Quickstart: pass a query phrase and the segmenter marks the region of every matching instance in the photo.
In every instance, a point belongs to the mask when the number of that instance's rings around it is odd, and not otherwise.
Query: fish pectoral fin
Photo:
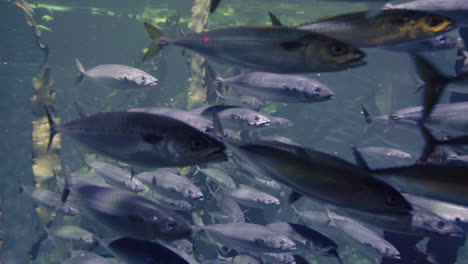
[[[297,201],[298,200],[303,197],[303,195],[298,193],[294,191],[292,192],[291,193],[288,198],[288,204],[291,204]]]
[[[300,41],[286,41],[288,42],[284,42],[280,43],[281,47],[288,51],[293,51],[298,49],[304,46],[304,43]]]
[[[163,140],[164,138],[164,137],[159,135],[153,134],[145,134],[147,135],[142,135],[143,140],[148,143],[151,144],[156,144]]]

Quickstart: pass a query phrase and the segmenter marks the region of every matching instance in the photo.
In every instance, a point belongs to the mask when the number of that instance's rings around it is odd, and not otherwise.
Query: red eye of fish
[[[207,43],[208,42],[210,41],[210,38],[208,37],[203,37],[203,42]]]

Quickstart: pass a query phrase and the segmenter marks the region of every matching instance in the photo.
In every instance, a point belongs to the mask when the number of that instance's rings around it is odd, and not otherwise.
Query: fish
[[[202,191],[187,178],[167,170],[161,169],[156,169],[158,170],[147,171],[138,174],[134,177],[140,180],[154,190],[164,195],[177,199],[200,200],[204,198]]]
[[[432,130],[445,132],[458,135],[466,132],[468,128],[468,102],[459,102],[461,103],[437,104],[431,106],[432,109],[430,114],[424,119],[424,125],[425,125]],[[368,123],[375,121],[386,123],[390,128],[394,126],[402,125],[407,127],[412,126],[412,129],[418,129],[418,122],[422,120],[424,117],[426,110],[425,106],[415,106],[397,110],[387,115],[372,117],[368,114],[367,110],[363,108],[367,114],[366,121]]]
[[[276,141],[282,143],[288,144],[290,145],[294,145],[302,147],[302,145],[290,138],[282,136],[265,136],[258,134],[258,137],[260,141]]]
[[[390,10],[382,10],[377,16],[371,17],[364,11],[348,13],[322,18],[315,21],[294,27],[303,30],[317,32],[345,42],[359,48],[379,48],[423,40],[426,40],[449,31],[456,27],[455,21],[447,17],[432,13],[414,10]]]
[[[258,252],[269,252],[273,253],[288,252],[296,250],[296,245],[291,239],[270,230],[263,226],[250,223],[228,223],[224,224],[217,224],[198,227],[213,237],[216,241],[229,248],[239,250]]]
[[[91,263],[96,264],[118,264],[117,260],[109,258],[105,258],[88,251],[78,250],[72,250],[71,253],[71,257],[60,261],[60,264],[87,264]]]
[[[238,204],[231,198],[224,193],[222,192],[216,193],[218,192],[213,192],[209,187],[209,185],[207,185],[210,191],[211,196],[215,199],[217,203],[219,208],[227,215],[232,219],[232,222],[237,223],[245,223],[245,218],[243,213]]]
[[[157,54],[161,47],[169,45],[179,46],[197,52],[209,59],[222,63],[226,63],[261,71],[279,73],[303,73],[336,71],[364,65],[363,57],[365,57],[365,53],[345,43],[318,33],[278,26],[248,26],[218,29],[176,38],[165,37],[157,28],[146,22],[144,24],[153,42],[144,56],[142,61],[146,61]]]
[[[213,125],[211,121],[201,117],[198,115],[194,114],[189,111],[186,111],[174,108],[132,108],[127,110],[130,112],[141,112],[159,115],[167,116],[176,119],[185,123],[197,129],[202,132],[210,135],[213,130]]]
[[[262,208],[274,206],[279,205],[280,201],[275,197],[269,194],[260,191],[245,185],[240,184],[238,189],[226,192],[226,194],[239,204],[249,207],[254,208]]]
[[[223,100],[223,104],[234,105],[236,105],[245,108],[250,108],[257,109],[261,108],[265,105],[264,104],[261,100],[257,98],[252,96],[242,95],[238,95],[230,94],[222,95],[218,93],[218,97]]]
[[[329,257],[333,257],[337,259],[341,263],[343,263],[337,251],[338,245],[332,240],[326,236],[315,230],[303,225],[293,223],[285,222],[275,222],[267,225],[266,227],[272,230],[288,237],[294,241],[298,247],[302,248],[308,252],[313,252],[317,254]]]
[[[380,157],[388,157],[400,159],[411,159],[412,155],[403,151],[396,149],[384,147],[368,147],[364,148],[360,148],[358,149],[361,153],[365,153],[373,156]]]
[[[301,76],[296,75],[280,74],[264,72],[252,72],[227,78],[222,78],[209,64],[205,64],[206,69],[211,72],[211,75],[215,76],[215,82],[229,85],[234,87],[242,94],[255,97],[265,101],[281,102],[288,103],[311,103],[331,100],[334,98],[334,94],[328,87],[316,80]]]
[[[295,259],[293,254],[289,253],[263,253],[259,254],[264,261],[268,261],[268,263],[289,264],[296,264]]]
[[[455,74],[458,75],[468,72],[468,52],[466,49],[465,43],[464,39],[461,37],[459,38],[457,39],[458,45],[456,60],[454,70],[455,68]],[[466,36],[468,32],[468,27],[463,27],[465,28],[460,28],[459,32],[460,36],[462,36],[463,33],[463,37],[464,37],[468,40],[467,36]]]
[[[20,192],[26,193],[37,205],[48,209],[53,211],[57,210],[62,213],[66,215],[73,216],[79,215],[79,210],[76,205],[71,202],[62,203],[61,199],[60,194],[45,189],[32,187],[22,185],[20,188]]]
[[[231,190],[236,188],[237,186],[234,180],[228,174],[221,170],[213,168],[203,168],[205,169],[198,168],[199,173],[200,172],[207,177],[212,181],[218,186],[225,190]]]
[[[374,249],[380,254],[385,257],[391,258],[400,259],[400,253],[391,243],[387,241],[381,236],[357,221],[351,218],[334,213],[328,211],[328,216],[331,220],[330,225],[335,227],[354,240],[360,244],[364,246],[372,247]]]
[[[121,234],[137,238],[152,240],[159,239],[168,241],[190,237],[192,233],[191,228],[185,220],[171,211],[160,206],[154,202],[148,199],[130,192],[112,188],[103,187],[88,185],[73,185],[70,187],[71,195],[75,196],[80,209],[80,213],[101,224]]]
[[[418,10],[440,14],[449,17],[455,21],[457,25],[462,26],[468,26],[468,20],[467,16],[468,10],[468,3],[463,0],[446,0],[442,2],[435,0],[413,0],[406,2],[397,4],[393,4],[389,3],[384,6],[384,9],[395,10]]]
[[[88,166],[93,169],[110,184],[120,188],[126,189],[135,192],[142,192],[146,190],[147,186],[137,178],[133,177],[130,173],[123,169],[114,165],[102,162],[86,162],[87,167]]]
[[[56,238],[66,239],[73,240],[77,240],[86,243],[93,243],[97,240],[95,240],[95,236],[93,233],[86,230],[78,226],[64,225],[47,230],[48,234]]]
[[[416,41],[400,44],[382,47],[385,51],[402,52],[412,54],[424,52],[435,52],[444,50],[448,50],[457,48],[458,46],[457,40],[445,34],[443,34],[424,40]]]
[[[468,225],[468,207],[445,202],[438,200],[428,198],[407,193],[403,193],[403,195],[411,204],[416,205],[434,213],[445,219],[450,221],[453,223]],[[446,224],[442,223],[441,226]]]
[[[75,62],[79,72],[79,76],[76,81],[77,84],[82,82],[83,80],[88,81],[95,85],[106,88],[110,88],[120,90],[136,90],[153,87],[158,84],[158,79],[143,71],[136,68],[123,65],[108,64],[100,65],[88,70],[85,70],[80,61],[75,57]]]
[[[56,125],[49,110],[46,106],[45,109],[50,126],[49,148],[55,135],[59,133],[67,134],[84,145],[100,153],[120,161],[148,167],[168,167],[193,165],[208,162],[221,161],[226,159],[225,146],[217,140],[178,120],[164,116],[145,113],[129,112],[106,112],[98,113],[60,125]]]
[[[99,244],[101,245],[114,256],[129,264],[139,264],[148,263],[163,264],[167,263],[180,264],[191,264],[167,247],[157,242],[155,242],[127,237],[118,237],[120,238],[102,239],[99,240]]]
[[[270,125],[271,121],[266,115],[262,114],[251,109],[228,105],[216,105],[212,106],[197,108],[190,111],[193,113],[195,113],[208,119],[211,119],[213,113],[217,113],[222,123],[224,128],[229,129],[238,130],[242,130],[259,129],[267,127]]]
[[[262,264],[257,259],[249,255],[241,254],[237,255],[232,259],[232,264]]]
[[[228,144],[235,152],[253,161],[259,172],[264,174],[293,189],[295,194],[304,195],[310,198],[351,209],[369,212],[375,214],[404,215],[410,213],[411,207],[397,191],[389,185],[375,178],[360,167],[334,156],[310,149],[282,143],[269,141],[250,143],[241,143],[232,141]]]
[[[160,205],[166,208],[177,211],[190,211],[192,210],[192,206],[188,201],[184,200],[177,200],[170,197],[165,196],[153,191],[154,192],[149,192],[143,193],[144,197],[148,198],[154,201]]]
[[[170,243],[173,246],[186,254],[192,254],[194,250],[193,248],[193,244],[187,239],[183,239],[179,240],[176,240]]]

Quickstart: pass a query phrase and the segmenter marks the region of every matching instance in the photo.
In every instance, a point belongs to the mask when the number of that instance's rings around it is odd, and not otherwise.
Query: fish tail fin
[[[211,78],[212,82],[224,83],[224,79],[220,76],[218,72],[213,69],[210,64],[205,61],[204,64],[205,70],[205,74],[208,74]]]
[[[427,118],[431,113],[435,104],[436,104],[440,97],[443,91],[443,89],[448,81],[448,77],[445,76],[440,72],[421,55],[415,55],[415,64],[417,68],[419,76],[426,85],[424,95],[424,112],[422,118],[423,120]]]
[[[214,12],[218,6],[220,4],[221,0],[212,0],[210,1],[209,12],[210,14]]]
[[[147,61],[158,53],[162,46],[167,45],[167,40],[164,36],[162,32],[154,26],[149,23],[145,22],[144,23],[145,27],[147,30],[150,37],[153,41],[151,45],[149,47],[142,60]]]
[[[82,103],[76,100],[74,101],[74,105],[81,118],[87,117],[91,115],[90,114],[89,112]]]
[[[425,142],[425,146],[423,150],[423,153],[420,159],[423,160],[427,160],[434,151],[436,146],[438,143],[437,139],[433,136],[431,132],[426,128],[422,122],[419,122],[419,126],[421,130],[421,132],[424,138]]]
[[[352,147],[353,155],[359,167],[367,171],[370,171],[370,169],[361,154],[357,149],[355,146]]]
[[[361,132],[362,135],[364,135],[367,130],[369,124],[373,121],[372,117],[368,112],[364,105],[362,104],[361,106],[363,115],[364,117],[365,122],[363,128]]]
[[[213,121],[214,133],[214,137],[221,140],[222,139],[223,139],[225,134],[224,133],[223,129],[219,116],[216,112],[213,112]]]
[[[276,15],[275,16],[272,12],[268,12],[270,19],[271,22],[273,26],[283,26],[283,25],[279,19],[278,19]]]
[[[79,74],[75,80],[75,85],[80,84],[83,79],[85,74],[85,70],[82,64],[77,57],[76,59],[75,57],[75,63],[77,68],[79,72]]]
[[[49,151],[53,141],[53,139],[58,132],[56,123],[55,122],[53,118],[49,108],[45,105],[44,104],[44,109],[46,114],[50,129],[49,140],[47,147],[47,152]]]

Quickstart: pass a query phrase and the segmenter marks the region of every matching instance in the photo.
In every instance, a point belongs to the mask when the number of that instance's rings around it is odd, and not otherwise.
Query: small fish
[[[95,241],[95,237],[93,233],[86,230],[80,227],[76,226],[62,225],[64,226],[59,226],[55,228],[49,229],[48,232],[50,235],[57,238],[73,240],[77,240],[86,243],[94,243]]]
[[[56,210],[58,207],[58,211],[66,215],[75,216],[79,214],[79,210],[77,208],[73,203],[69,202],[62,204],[61,198],[59,194],[54,192],[49,191],[44,189],[31,187],[27,186],[20,186],[20,192],[24,192],[38,205],[46,208],[50,210]]]
[[[400,159],[410,159],[412,158],[411,154],[395,149],[383,147],[367,147],[365,148],[359,148],[358,150],[362,153],[373,155],[377,157],[388,157]]]
[[[178,120],[164,116],[145,113],[129,112],[105,112],[95,114],[60,125],[55,124],[50,111],[45,107],[51,130],[49,142],[49,147],[56,133],[63,133],[69,135],[81,143],[103,154],[115,159],[133,164],[151,167],[167,167],[193,165],[205,162],[226,160],[225,146],[217,140]]]
[[[260,255],[262,259],[266,260],[267,262],[272,264],[276,263],[277,264],[296,264],[295,259],[293,254],[289,253],[261,253]]]
[[[388,3],[384,8],[385,9],[395,10],[399,9],[406,10],[418,10],[440,14],[449,17],[454,20],[455,20],[457,25],[462,26],[468,26],[468,19],[466,15],[468,11],[468,3],[463,0],[444,0],[443,2],[436,0],[413,0],[407,2],[396,4],[392,4]]]
[[[192,254],[194,250],[193,249],[193,244],[187,239],[183,239],[179,240],[176,240],[170,243],[170,244],[186,254]]]
[[[280,204],[280,201],[275,197],[271,195],[252,188],[245,185],[239,185],[239,189],[231,191],[225,192],[229,196],[235,201],[240,204],[248,207],[257,208],[261,208],[275,206]]]
[[[302,147],[303,146],[292,139],[287,137],[279,136],[263,136],[259,134],[258,135],[258,139],[259,137],[260,141],[274,141],[291,145],[294,145]]]
[[[148,23],[144,24],[153,42],[142,60],[146,61],[157,54],[161,47],[168,45],[175,45],[195,51],[210,59],[223,63],[228,63],[265,72],[288,73],[323,72],[342,70],[366,64],[362,59],[365,55],[363,52],[345,43],[320,34],[297,29],[275,26],[248,26],[218,29],[176,38],[167,38],[156,28]]]
[[[380,253],[384,257],[400,259],[400,253],[391,243],[387,241],[381,236],[363,225],[357,221],[351,218],[336,214],[337,213],[328,212],[328,216],[331,220],[330,225],[334,226],[361,245],[371,247]]]
[[[212,197],[216,200],[217,203],[219,208],[227,215],[232,219],[232,222],[237,223],[245,223],[245,218],[243,213],[238,204],[231,198],[224,193],[222,192],[218,193],[214,192],[210,189],[210,193]]]
[[[323,84],[315,80],[305,77],[294,75],[279,74],[263,72],[252,72],[227,78],[222,78],[210,65],[206,64],[205,66],[207,70],[212,72],[211,74],[215,76],[215,81],[233,86],[240,92],[243,94],[255,97],[264,100],[277,102],[294,103],[311,103],[332,100],[334,97],[334,93],[327,87]]]
[[[232,264],[262,264],[258,260],[253,257],[249,255],[239,254],[234,257],[232,261]]]
[[[236,188],[237,187],[235,181],[228,174],[221,170],[212,168],[203,168],[205,169],[198,168],[198,171],[202,173],[215,183],[218,186],[226,190],[231,190]]]
[[[225,224],[217,224],[200,227],[201,229],[209,234],[216,240],[223,245],[229,248],[240,250],[277,253],[282,252],[288,252],[296,250],[296,245],[291,239],[270,230],[263,226],[250,223],[229,223]]]
[[[60,264],[91,264],[89,263],[98,264],[116,264],[120,263],[117,260],[109,258],[105,258],[95,254],[88,251],[78,250],[75,250],[71,251],[71,257],[60,261]]]
[[[236,106],[224,105],[215,105],[213,106],[203,107],[191,110],[191,112],[196,113],[208,119],[212,118],[213,113],[217,113],[223,125],[223,128],[237,130],[242,130],[259,129],[267,127],[271,124],[271,120],[265,115],[248,108],[244,108]]]
[[[113,255],[126,263],[131,264],[155,263],[187,264],[191,264],[170,249],[160,243],[126,237],[119,237],[121,238],[107,239],[100,239],[98,242],[108,251]]]
[[[366,12],[357,12],[349,13],[323,18],[316,21],[298,26],[295,28],[320,33],[332,37],[359,47],[381,47],[428,39],[448,31],[456,27],[455,21],[441,15],[414,10],[383,10],[377,16],[369,18]]]
[[[201,117],[188,111],[186,111],[174,108],[133,108],[128,110],[130,112],[141,112],[159,115],[167,116],[181,121],[197,129],[202,132],[207,134],[211,134],[213,130],[213,125],[211,121]]]
[[[190,227],[185,220],[169,210],[163,208],[154,202],[148,199],[130,192],[111,188],[102,187],[87,185],[75,185],[70,187],[72,193],[77,199],[81,213],[89,218],[122,234],[144,239],[160,239],[169,241],[189,237],[192,233]]]
[[[468,207],[458,205],[424,197],[406,193],[402,194],[411,204],[416,205],[432,212],[454,223],[462,223],[468,226]],[[443,222],[440,226],[445,225]]]
[[[153,191],[154,192],[149,192],[143,193],[144,196],[154,201],[160,205],[166,208],[177,211],[188,211],[192,210],[192,205],[188,202],[184,200],[177,200],[170,197],[165,196]]]
[[[303,225],[293,223],[279,222],[275,222],[267,225],[266,227],[272,230],[288,237],[292,239],[297,245],[310,252],[311,251],[320,255],[337,258],[341,264],[341,259],[337,252],[338,245],[332,240],[319,232],[308,227]]]
[[[147,186],[137,178],[132,177],[130,173],[123,169],[114,165],[102,162],[85,162],[89,167],[93,169],[108,182],[112,185],[135,192],[142,192],[146,190]]]
[[[80,61],[75,58],[75,62],[80,74],[76,82],[79,83],[83,80],[88,80],[92,83],[101,87],[117,89],[118,90],[135,90],[145,88],[152,87],[158,84],[158,79],[145,72],[135,68],[123,65],[118,65],[108,64],[97,66],[89,70],[85,70]]]
[[[187,178],[179,175],[167,170],[163,169],[156,170],[139,173],[135,177],[156,191],[173,198],[178,199],[201,200],[204,196],[200,189],[195,185]]]

